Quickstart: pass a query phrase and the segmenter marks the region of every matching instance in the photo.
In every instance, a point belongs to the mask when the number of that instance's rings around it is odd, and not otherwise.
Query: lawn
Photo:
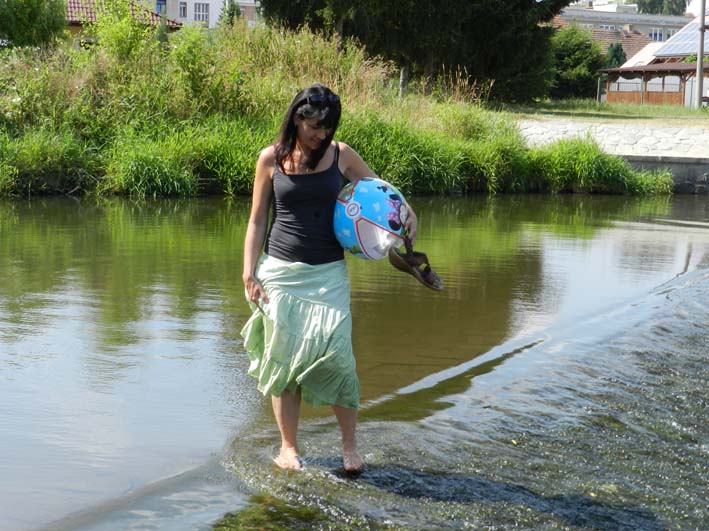
[[[646,121],[661,122],[669,126],[684,126],[709,128],[709,106],[699,110],[683,107],[664,105],[640,105],[599,103],[591,99],[571,99],[565,100],[536,102],[528,104],[503,104],[499,108],[522,118],[565,119],[579,119],[593,121],[606,121],[610,122],[623,121],[642,122]]]

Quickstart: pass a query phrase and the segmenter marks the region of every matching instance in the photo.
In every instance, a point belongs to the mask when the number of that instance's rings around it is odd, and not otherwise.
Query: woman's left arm
[[[342,142],[338,142],[340,147],[339,166],[341,172],[351,183],[355,184],[361,179],[365,177],[378,177],[368,166],[362,158],[356,151],[346,144]],[[416,239],[417,227],[417,216],[407,201],[408,216],[404,224],[406,228],[408,236],[414,244]]]

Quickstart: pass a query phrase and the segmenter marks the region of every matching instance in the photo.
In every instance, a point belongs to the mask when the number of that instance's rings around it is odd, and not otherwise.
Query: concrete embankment
[[[538,146],[565,138],[582,137],[592,137],[605,152],[623,157],[634,167],[647,169],[668,168],[674,176],[675,188],[676,193],[706,193],[709,179],[709,128],[691,127],[658,126],[654,123],[634,123],[625,121],[617,123],[552,119],[525,119],[518,122],[520,130],[530,146]]]

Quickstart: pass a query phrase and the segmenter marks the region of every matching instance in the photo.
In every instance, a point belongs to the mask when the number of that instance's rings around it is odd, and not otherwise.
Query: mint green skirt
[[[287,262],[264,254],[257,268],[256,275],[268,295],[269,303],[260,303],[263,312],[250,302],[253,313],[241,332],[250,361],[249,374],[257,379],[259,390],[265,395],[280,396],[285,389],[294,392],[300,387],[303,400],[314,406],[335,405],[356,409],[359,405],[359,386],[351,339],[350,287],[345,260],[321,265],[311,265],[300,262]]]

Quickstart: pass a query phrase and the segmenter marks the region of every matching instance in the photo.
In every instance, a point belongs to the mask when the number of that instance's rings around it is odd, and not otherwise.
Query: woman
[[[334,236],[333,218],[336,199],[342,185],[342,175],[352,183],[375,174],[354,150],[344,143],[332,141],[342,112],[339,97],[326,87],[316,84],[299,91],[289,107],[275,143],[262,151],[257,161],[251,212],[245,239],[243,279],[249,301],[257,308],[242,332],[250,359],[249,374],[257,378],[260,392],[271,395],[273,411],[281,434],[281,448],[274,462],[283,469],[300,469],[302,465],[297,448],[297,430],[301,398],[312,405],[330,405],[335,413],[342,435],[343,466],[347,473],[359,474],[365,465],[357,450],[355,431],[359,401],[359,387],[351,341],[351,316],[349,306],[349,285],[343,250]],[[417,219],[410,207],[406,225],[410,239],[415,239]],[[267,234],[269,206],[274,203],[270,229]],[[264,255],[260,255],[265,240]]]

